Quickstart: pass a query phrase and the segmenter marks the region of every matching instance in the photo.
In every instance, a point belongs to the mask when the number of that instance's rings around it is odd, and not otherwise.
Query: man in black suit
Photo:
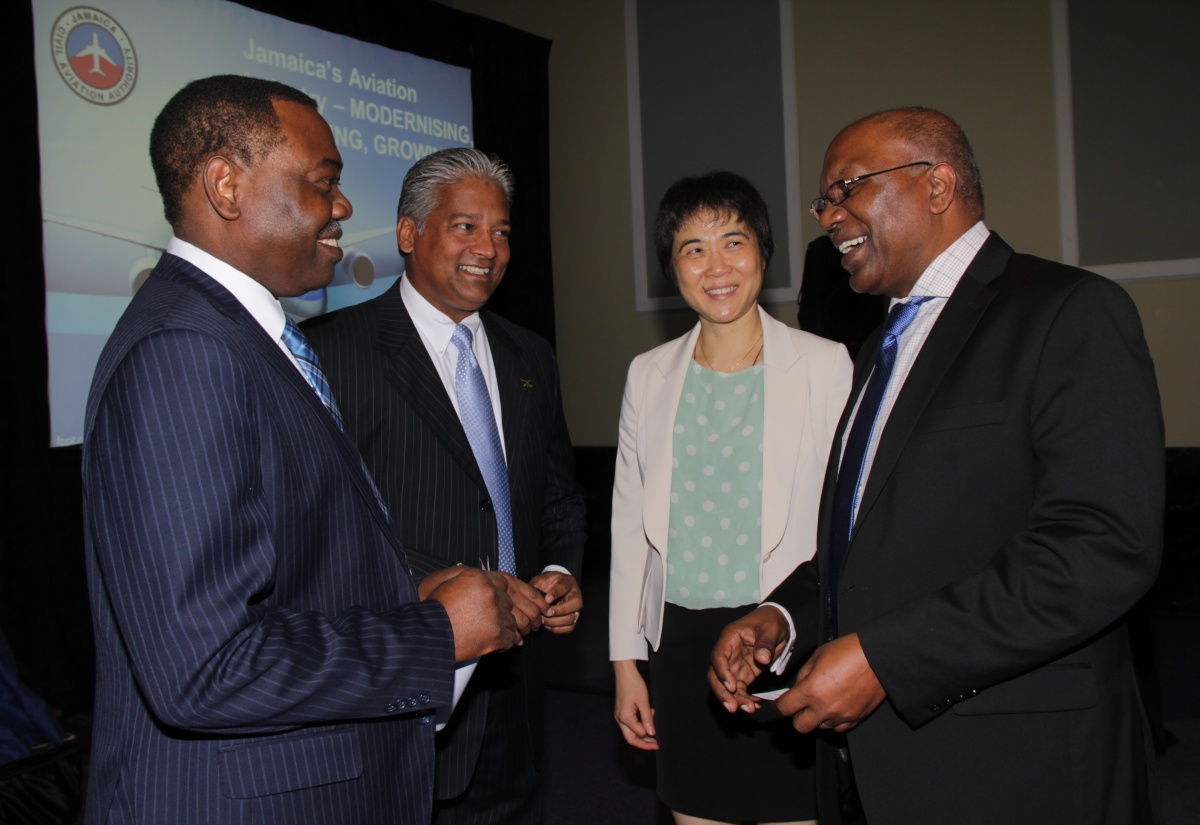
[[[851,764],[869,825],[896,823],[1130,823],[1150,820],[1154,806],[1149,778],[1153,763],[1123,616],[1155,579],[1160,557],[1164,486],[1163,429],[1154,372],[1135,307],[1120,287],[1091,273],[1016,253],[982,224],[983,202],[977,166],[962,130],[941,112],[916,108],[877,113],[842,129],[827,151],[814,213],[840,252],[855,291],[889,295],[894,305],[888,321],[863,347],[822,496],[817,559],[798,568],[757,610],[726,628],[714,649],[710,685],[730,711],[760,704],[744,690],[754,675],[789,649],[789,616],[802,650],[822,641],[776,706],[803,732],[820,729],[821,825],[838,822],[837,781]]]
[[[437,569],[449,562],[506,571],[522,631],[572,632],[583,600],[574,575],[581,566],[583,542],[583,497],[573,478],[572,452],[563,415],[555,359],[545,340],[482,309],[503,277],[509,258],[511,174],[505,164],[476,150],[454,148],[434,153],[415,164],[405,177],[398,212],[397,238],[406,271],[395,287],[372,301],[311,321],[305,328],[324,365],[349,427],[398,526],[416,570]],[[541,663],[535,638],[517,650],[481,660],[445,730],[438,735],[435,823],[540,823],[539,769],[542,729]],[[473,436],[488,427],[499,436],[498,472],[489,478],[489,459]],[[480,378],[487,420],[480,426],[463,384],[472,372]]]

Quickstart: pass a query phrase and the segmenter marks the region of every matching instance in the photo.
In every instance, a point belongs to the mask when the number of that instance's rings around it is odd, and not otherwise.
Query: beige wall
[[[879,108],[917,103],[942,108],[958,120],[973,140],[984,178],[989,224],[1017,249],[1050,258],[1060,257],[1050,0],[973,3],[967,16],[959,0],[861,0],[851,9],[799,0],[795,6],[800,167],[804,195],[814,192],[825,146],[841,125]],[[625,370],[631,357],[682,332],[693,322],[691,313],[638,314],[634,310],[623,0],[447,0],[447,4],[554,40],[550,63],[552,224],[559,353],[566,411],[576,445],[613,445]],[[1200,304],[1200,278],[1125,283],[1142,314],[1162,390],[1169,446],[1200,446],[1200,371],[1187,363],[1200,348],[1200,325],[1193,319]],[[781,320],[795,324],[794,304],[768,307]],[[804,230],[809,239],[818,228],[810,222]]]

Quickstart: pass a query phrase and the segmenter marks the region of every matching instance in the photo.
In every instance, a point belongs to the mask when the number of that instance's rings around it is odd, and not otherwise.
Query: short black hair
[[[754,237],[760,249],[764,268],[769,264],[775,245],[766,204],[761,195],[749,181],[739,175],[726,171],[714,171],[703,175],[685,177],[677,181],[668,188],[659,205],[655,220],[654,237],[656,251],[661,269],[670,282],[677,285],[677,279],[673,264],[673,248],[675,236],[684,223],[700,214],[712,214],[723,220],[734,219],[744,224]]]
[[[218,75],[191,82],[170,99],[155,120],[150,137],[150,156],[167,221],[174,226],[183,218],[183,200],[206,161],[215,154],[225,151],[248,165],[258,164],[286,139],[273,104],[278,100],[316,107],[314,99],[300,90],[278,82],[237,75]]]

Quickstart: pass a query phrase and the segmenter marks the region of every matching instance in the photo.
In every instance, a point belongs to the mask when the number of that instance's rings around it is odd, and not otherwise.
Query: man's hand
[[[513,614],[518,630],[523,637],[543,627],[546,612],[549,608],[541,590],[532,584],[524,582],[505,572],[500,572],[496,574],[504,577],[507,584],[507,592],[513,603]]]
[[[572,575],[561,571],[546,571],[533,578],[529,584],[544,593],[544,600],[547,608],[542,625],[551,632],[558,634],[565,634],[573,632],[583,606],[583,599],[580,587]]]
[[[463,564],[458,566],[441,569],[428,574],[421,579],[418,583],[418,592],[419,600],[424,601],[440,584],[457,575],[463,571]]]
[[[789,626],[786,618],[778,608],[765,604],[738,620],[726,626],[713,649],[708,677],[711,689],[729,712],[736,712],[739,708],[752,714],[759,706],[759,701],[747,692],[748,685],[782,653],[789,640]]]
[[[506,650],[522,640],[513,613],[513,602],[507,592],[507,581],[503,575],[463,566],[435,572],[426,577],[421,584],[423,590],[427,581],[434,578],[428,597],[440,602],[448,614],[454,634],[456,662],[462,662],[496,651]]]
[[[818,648],[800,670],[795,685],[775,702],[781,714],[793,716],[793,727],[802,734],[818,728],[844,732],[853,728],[879,706],[886,697],[886,693],[866,658],[856,633],[833,640]]]

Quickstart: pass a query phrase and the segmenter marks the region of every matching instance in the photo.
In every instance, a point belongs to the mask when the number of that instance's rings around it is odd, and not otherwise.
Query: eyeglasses
[[[849,195],[851,186],[865,179],[918,165],[933,166],[934,162],[926,161],[916,161],[887,169],[857,176],[850,179],[833,182],[825,194],[812,200],[810,210],[813,216],[818,218],[823,213],[827,206],[837,206],[844,202]]]

